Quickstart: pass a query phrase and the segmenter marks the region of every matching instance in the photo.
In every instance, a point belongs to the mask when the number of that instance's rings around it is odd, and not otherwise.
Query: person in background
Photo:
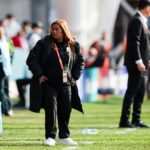
[[[26,65],[25,61],[24,63],[23,67],[22,64],[19,69],[18,67],[18,72],[23,72],[24,75],[20,77],[22,78],[17,78],[16,81],[17,88],[19,95],[19,101],[12,107],[16,107],[25,108],[26,96],[25,98],[26,90],[26,85],[29,85],[31,79],[29,79],[31,78],[27,76],[25,72],[26,72],[26,68],[28,68],[24,66],[25,65]],[[14,46],[15,51],[17,51],[18,50],[24,52],[22,51],[26,51],[28,55],[29,51],[29,47],[27,41],[26,35],[24,31],[25,30],[20,30],[22,31],[18,32],[18,34],[14,37],[12,39]],[[16,57],[15,58],[16,60]]]
[[[3,25],[4,20],[0,20],[0,26],[4,26]]]
[[[59,127],[58,138],[59,136],[58,142],[69,145],[77,145],[77,143],[69,137],[70,135],[69,127],[68,126],[72,107],[82,112],[83,112],[81,103],[78,94],[76,82],[79,78],[84,67],[84,61],[82,53],[78,42],[76,42],[74,38],[70,32],[67,22],[64,20],[57,20],[53,22],[50,28],[50,34],[43,39],[38,41],[35,47],[31,50],[29,55],[27,59],[27,64],[33,75],[30,88],[30,110],[34,112],[39,112],[41,107],[44,107],[45,113],[45,136],[46,138],[45,145],[53,146],[56,142],[55,141],[57,131],[56,124],[56,116],[58,116],[58,129]]]
[[[11,59],[10,55],[9,44],[4,32],[4,29],[1,25],[0,28],[0,100],[2,104],[2,114],[4,114],[6,116],[11,116],[13,114],[11,104],[9,97],[8,86],[9,85],[8,82],[8,78],[11,74]]]
[[[23,21],[22,25],[22,29],[24,33],[24,37],[26,37],[27,41],[29,39],[32,33],[31,23],[28,21]]]
[[[14,107],[18,107],[23,108],[27,107],[26,103],[27,99],[26,95],[28,86],[31,80],[31,78],[29,74],[27,72],[29,71],[25,69],[27,69],[26,64],[24,64],[21,69],[21,66],[20,69],[20,74],[23,70],[24,74],[21,78],[17,78],[16,83],[19,95],[19,100],[14,106]],[[13,36],[13,40],[15,48],[17,50],[16,48],[20,48],[18,49],[25,52],[25,53],[29,53],[30,50],[29,45],[29,39],[32,35],[31,23],[28,21],[23,21],[22,26],[22,30],[19,32],[18,33],[14,38]]]
[[[37,41],[41,39],[41,35],[43,31],[43,24],[39,22],[37,23],[33,23],[32,26],[32,32],[28,39],[29,44],[29,48],[32,49],[35,45],[37,42]]]
[[[20,49],[20,50],[25,51],[26,51],[28,54],[30,50],[29,46],[29,42],[28,41],[30,37],[32,34],[31,23],[28,21],[24,21],[22,24],[22,29],[19,33],[18,31],[18,35],[13,38],[14,43],[15,47],[21,48]],[[26,97],[27,87],[29,84],[31,80],[30,76],[26,75],[29,73],[24,73],[24,76],[23,77],[16,80],[16,83],[19,95],[19,100],[14,106],[14,107],[18,107],[23,108],[27,107],[26,104],[26,99],[27,101]],[[26,67],[22,70],[25,72]]]
[[[104,62],[105,56],[105,51],[104,53],[103,48],[102,50],[99,44],[99,41],[98,40],[96,41],[91,45],[87,55],[85,58],[85,68],[99,67],[103,67],[102,66]]]
[[[125,61],[124,63],[127,68],[128,72],[128,83],[126,92],[123,100],[122,111],[120,120],[119,127],[123,128],[126,127],[131,128],[135,127],[148,128],[149,126],[144,124],[141,120],[141,109],[144,97],[145,91],[145,80],[144,73],[146,69],[150,66],[149,57],[150,48],[149,41],[149,33],[147,23],[147,17],[150,16],[150,1],[148,0],[140,0],[138,6],[139,10],[133,17],[130,22],[128,26],[127,37],[127,48],[125,54]],[[130,124],[129,120],[130,114],[130,109],[132,102],[133,103],[133,107],[132,120]]]
[[[13,37],[21,30],[21,27],[19,23],[18,23],[13,15],[14,14],[7,14],[4,20],[3,24],[5,32],[7,37],[11,39]]]

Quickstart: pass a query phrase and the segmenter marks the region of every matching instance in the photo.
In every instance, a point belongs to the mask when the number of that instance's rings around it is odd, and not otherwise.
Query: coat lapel
[[[144,33],[147,34],[148,34],[149,31],[148,26],[143,20],[139,13],[135,13],[137,14],[135,15],[140,21],[143,27]]]

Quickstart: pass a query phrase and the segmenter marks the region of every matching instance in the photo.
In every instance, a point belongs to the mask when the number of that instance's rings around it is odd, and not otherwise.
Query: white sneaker
[[[58,141],[59,143],[69,145],[78,145],[78,143],[70,138],[59,138]]]
[[[56,142],[55,140],[51,138],[47,138],[44,143],[46,145],[51,146],[55,146]]]
[[[12,109],[8,111],[9,116],[13,116],[13,110]]]

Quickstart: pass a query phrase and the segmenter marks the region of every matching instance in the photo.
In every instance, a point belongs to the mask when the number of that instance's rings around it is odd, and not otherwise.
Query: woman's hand
[[[150,62],[149,60],[148,66],[150,69]]]
[[[144,72],[145,70],[145,65],[142,63],[138,64],[137,63],[137,67],[140,72]]]
[[[71,83],[71,84],[73,87],[76,83],[77,82],[73,79]]]
[[[48,77],[45,77],[44,75],[40,77],[39,80],[39,84],[41,84],[49,79],[46,78]]]

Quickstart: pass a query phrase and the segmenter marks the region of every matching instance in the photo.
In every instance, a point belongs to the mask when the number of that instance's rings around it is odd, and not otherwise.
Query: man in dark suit
[[[135,127],[145,127],[145,128],[150,127],[141,122],[141,117],[140,119],[141,111],[141,107],[143,102],[145,90],[145,80],[144,73],[149,65],[149,53],[150,49],[149,42],[149,33],[147,23],[147,17],[150,16],[150,0],[140,0],[138,5],[139,11],[134,15],[129,24],[127,34],[127,48],[125,56],[125,63],[124,63],[127,68],[128,72],[128,83],[126,92],[124,97],[122,109],[122,112],[120,120],[119,127],[123,128],[126,127],[132,128]],[[133,107],[132,120],[130,124],[129,120],[130,112],[130,108],[132,103],[133,103]]]

